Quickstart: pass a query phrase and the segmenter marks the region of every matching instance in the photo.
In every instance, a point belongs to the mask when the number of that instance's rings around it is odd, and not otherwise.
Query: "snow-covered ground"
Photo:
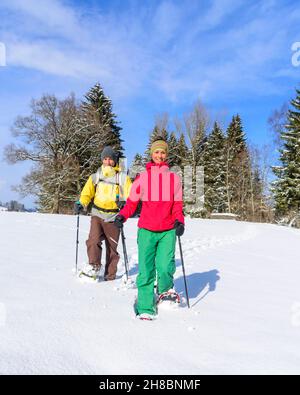
[[[161,310],[156,321],[150,322],[135,320],[133,306],[136,289],[121,288],[121,278],[113,282],[84,283],[77,279],[73,272],[75,261],[76,217],[38,214],[0,212],[0,374],[194,374],[253,374],[300,373],[300,231],[273,225],[220,220],[187,220],[186,232],[182,239],[191,304],[191,309],[181,308],[175,311]],[[136,220],[132,219],[125,226],[132,279],[137,276]],[[79,265],[86,260],[85,240],[88,234],[90,217],[80,217]],[[184,293],[182,272],[177,250],[176,289]],[[123,258],[119,266],[119,277],[124,273]]]

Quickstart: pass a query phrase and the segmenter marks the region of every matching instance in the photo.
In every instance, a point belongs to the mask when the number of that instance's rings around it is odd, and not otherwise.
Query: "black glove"
[[[126,203],[125,201],[119,201],[118,200],[117,205],[120,210],[123,208],[124,208],[124,207]]]
[[[174,227],[176,230],[176,236],[180,236],[179,237],[183,235],[184,233],[185,228],[184,224],[180,222],[177,220],[176,219],[174,226]]]
[[[74,213],[77,215],[81,213],[84,209],[84,208],[80,202],[81,201],[76,201],[74,205]]]
[[[117,228],[122,229],[123,227],[124,221],[125,223],[125,218],[121,215],[117,215],[114,221],[114,224]]]

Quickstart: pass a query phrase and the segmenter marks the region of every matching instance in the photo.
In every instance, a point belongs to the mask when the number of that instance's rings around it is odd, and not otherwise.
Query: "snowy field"
[[[76,217],[51,215],[0,212],[0,374],[237,374],[300,374],[300,231],[268,224],[258,224],[221,220],[187,220],[186,232],[182,239],[191,305],[190,310],[186,307],[175,310],[160,310],[158,319],[152,322],[140,321],[135,318],[133,308],[136,289],[122,288],[121,277],[124,273],[123,258],[119,265],[119,279],[113,282],[85,283],[76,278],[73,272],[75,261]],[[131,278],[135,279],[137,270],[136,220],[132,219],[125,226]],[[90,217],[80,217],[79,265],[86,261],[85,241],[88,234]],[[177,249],[176,289],[181,293],[184,289],[179,253]],[[121,242],[119,250],[122,256]]]

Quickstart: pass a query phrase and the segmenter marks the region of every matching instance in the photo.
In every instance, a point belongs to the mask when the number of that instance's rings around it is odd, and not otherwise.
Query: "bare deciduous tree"
[[[81,146],[77,146],[76,141],[76,136],[81,132],[77,127],[76,119],[78,110],[75,101],[75,97],[72,95],[65,100],[59,101],[55,96],[45,95],[39,100],[33,100],[31,103],[31,115],[24,117],[18,117],[12,129],[14,137],[21,141],[18,145],[11,144],[5,148],[5,157],[9,163],[15,163],[25,161],[31,161],[34,165],[31,172],[25,176],[21,185],[15,188],[24,196],[29,194],[36,195],[38,199],[38,203],[42,210],[55,213],[60,213],[62,208],[68,202],[73,201],[77,191],[74,182],[78,175],[78,167],[74,156]]]

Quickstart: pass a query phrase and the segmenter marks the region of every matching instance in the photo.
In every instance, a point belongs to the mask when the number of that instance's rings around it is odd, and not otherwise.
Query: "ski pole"
[[[78,253],[79,237],[79,213],[77,216],[77,229],[76,246],[76,264],[75,262],[76,273],[77,275],[78,267]]]
[[[179,246],[181,258],[182,267],[184,280],[186,296],[187,298],[187,303],[189,309],[190,307],[189,298],[187,284],[185,270],[183,256],[182,248],[181,244],[181,240],[180,236],[178,236]]]
[[[126,246],[125,237],[123,228],[122,226],[121,231],[122,245],[123,249],[124,259],[126,274],[126,278],[128,282],[129,277],[128,266],[128,258]]]

